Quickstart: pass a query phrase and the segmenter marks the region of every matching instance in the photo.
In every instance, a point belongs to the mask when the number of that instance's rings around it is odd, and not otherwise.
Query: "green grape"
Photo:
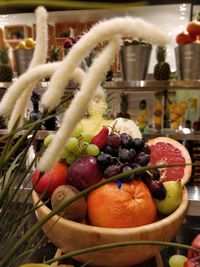
[[[52,141],[55,136],[55,134],[49,134],[44,140],[43,142],[45,146],[48,146]]]
[[[77,138],[75,137],[70,137],[67,142],[66,147],[70,152],[73,152],[77,150],[79,146],[79,143]]]
[[[75,154],[71,153],[69,153],[65,159],[68,164],[70,165],[74,163],[77,159],[77,156]]]
[[[92,138],[94,135],[94,134],[88,131],[83,131],[81,134],[81,135],[83,138],[83,140],[89,143],[91,143],[92,139]]]
[[[80,146],[75,150],[72,152],[79,158],[82,154],[82,150]]]
[[[78,123],[73,131],[71,135],[72,137],[76,137],[80,136],[84,129],[83,130],[83,125],[80,123]]]
[[[71,152],[65,147],[60,157],[60,159],[66,159],[69,155]]]
[[[169,266],[172,267],[184,267],[184,262],[187,261],[187,257],[183,256],[184,255],[180,255],[176,254],[178,255],[174,255],[169,258]]]
[[[89,144],[87,147],[87,151],[89,155],[93,156],[97,156],[98,155],[100,151],[98,147],[94,144]]]
[[[80,139],[79,144],[81,151],[81,155],[87,155],[88,154],[87,149],[87,145],[88,147],[89,143],[82,140],[81,141]]]

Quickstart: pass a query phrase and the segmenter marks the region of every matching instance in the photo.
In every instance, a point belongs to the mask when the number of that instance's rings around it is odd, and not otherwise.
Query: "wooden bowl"
[[[71,221],[58,216],[57,215],[48,220],[48,221],[43,227],[43,229],[46,233],[48,237],[52,242],[54,244],[64,252],[69,252],[85,248],[109,243],[127,241],[147,240],[152,241],[171,241],[176,235],[184,219],[186,213],[188,202],[188,195],[186,189],[184,189],[183,198],[182,202],[175,212],[165,218],[148,225],[130,228],[106,228],[96,227]],[[163,246],[153,246],[149,245],[147,246],[141,245],[139,246],[128,246],[109,249],[86,254],[75,257],[78,261],[85,263],[86,262],[94,266],[102,266],[116,267],[121,266],[125,267],[140,263],[148,259],[153,257],[163,249]],[[36,215],[39,220],[48,214],[51,210],[46,206],[44,205],[36,210]],[[39,198],[36,192],[33,192],[32,196],[34,205],[38,202]]]

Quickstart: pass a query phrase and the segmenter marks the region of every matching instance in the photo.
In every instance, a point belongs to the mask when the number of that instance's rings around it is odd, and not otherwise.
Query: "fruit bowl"
[[[43,227],[43,229],[46,233],[48,237],[52,242],[54,244],[64,252],[69,252],[84,248],[96,246],[108,243],[119,242],[148,240],[149,241],[164,241],[169,242],[175,237],[184,219],[186,213],[188,202],[188,196],[187,191],[184,187],[182,201],[178,208],[170,215],[155,222],[154,223],[142,226],[130,228],[107,228],[97,227],[79,223],[65,219],[56,215],[51,218]],[[91,253],[80,255],[74,258],[83,263],[87,262],[95,266],[110,266],[108,267],[117,266],[129,266],[140,263],[154,256],[164,248],[161,246],[141,245],[139,246],[128,246],[103,250]],[[47,206],[38,204],[39,199],[38,195],[34,190],[32,196],[34,205],[37,203],[40,207],[36,210],[36,215],[39,221],[51,211]]]

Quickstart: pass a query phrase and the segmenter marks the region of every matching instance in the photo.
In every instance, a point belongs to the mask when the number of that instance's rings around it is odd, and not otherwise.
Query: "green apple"
[[[168,215],[175,211],[182,201],[183,191],[180,179],[176,181],[168,181],[163,183],[163,184],[165,187],[167,192],[166,195],[165,199],[161,200],[156,200],[157,209],[159,213],[166,215]]]
[[[178,255],[174,255],[169,258],[169,266],[172,267],[184,267],[184,262],[188,261],[187,260],[187,257],[183,256],[184,255],[180,255],[176,254]]]

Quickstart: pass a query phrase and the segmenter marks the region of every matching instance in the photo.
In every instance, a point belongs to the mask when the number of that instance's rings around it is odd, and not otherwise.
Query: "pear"
[[[172,255],[169,259],[169,266],[172,267],[184,267],[184,263],[187,261],[187,257],[183,256],[185,255],[174,254],[176,255]]]
[[[176,181],[168,181],[163,183],[163,184],[167,191],[165,199],[161,200],[156,200],[156,203],[158,212],[164,215],[168,215],[175,211],[182,201],[183,191],[183,190],[180,179]]]

